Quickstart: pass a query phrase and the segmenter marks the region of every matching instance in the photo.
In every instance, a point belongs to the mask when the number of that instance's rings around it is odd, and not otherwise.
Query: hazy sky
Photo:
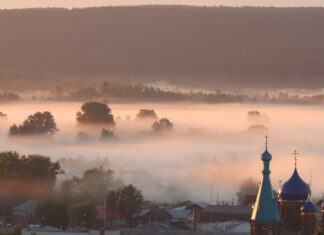
[[[324,0],[132,0],[67,0],[0,0],[0,8],[19,8],[42,7],[80,7],[103,6],[130,5],[153,4],[180,4],[189,5],[212,6],[217,5],[236,6],[242,6],[246,5],[253,6],[274,6],[283,7],[306,6],[319,6],[324,7]]]

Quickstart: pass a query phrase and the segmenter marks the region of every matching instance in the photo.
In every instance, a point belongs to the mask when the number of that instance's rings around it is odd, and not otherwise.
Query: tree
[[[9,232],[9,235],[21,235],[22,234],[22,230],[21,225],[17,224],[18,225],[13,226]]]
[[[0,102],[16,101],[20,100],[20,99],[19,95],[16,94],[12,92],[4,92],[0,94]]]
[[[55,87],[51,92],[52,95],[56,98],[62,98],[64,95],[64,91],[62,87],[62,86],[59,85]]]
[[[89,141],[91,138],[88,133],[81,131],[77,133],[77,137],[76,135],[78,141],[83,142]]]
[[[111,110],[107,104],[98,102],[86,102],[88,103],[84,103],[81,107],[81,111],[77,113],[77,120],[79,123],[98,124],[106,124],[113,125],[115,124],[114,120],[114,116],[112,115]]]
[[[64,202],[59,201],[45,200],[43,203],[38,206],[36,210],[36,214],[38,218],[44,218],[44,225],[48,225],[57,227],[61,227],[65,228],[68,224],[68,205]]]
[[[51,135],[58,131],[53,115],[51,113],[46,111],[47,112],[38,112],[34,114],[29,116],[23,123],[24,124],[17,126],[15,123],[14,125],[10,127],[9,132],[10,135],[42,135],[47,134]]]
[[[96,210],[96,203],[93,201],[86,201],[78,203],[69,206],[68,210],[68,214],[71,225],[76,226],[83,226],[87,228],[92,228],[95,224],[97,211]]]
[[[258,191],[258,183],[251,178],[249,178],[242,181],[239,187],[239,191],[235,194],[237,195],[239,204],[242,205],[246,196],[249,195],[256,195]]]
[[[108,129],[104,129],[104,127],[101,131],[101,139],[104,140],[114,140],[118,138],[115,136],[113,131]]]
[[[163,118],[163,119],[158,120],[160,121],[155,121],[152,126],[152,130],[155,132],[165,131],[169,131],[173,129],[173,123],[170,122],[167,118]]]
[[[100,92],[103,97],[107,98],[108,93],[109,89],[109,85],[108,81],[103,81],[100,86]]]
[[[59,162],[52,162],[50,158],[42,155],[20,155],[15,152],[0,152],[0,203],[1,208],[7,208],[14,205],[20,201],[28,200],[33,197],[43,197],[51,193],[56,181],[58,175],[64,173],[61,169]]]
[[[250,112],[249,110],[247,117],[248,121],[254,123],[258,124],[259,123],[265,123],[269,122],[269,117],[265,114],[261,114],[259,111],[255,110],[251,110]]]
[[[109,207],[114,209],[118,211],[126,213],[128,217],[128,223],[131,223],[131,219],[135,214],[139,212],[143,203],[143,196],[140,190],[136,189],[132,184],[125,186],[119,190],[109,192],[108,196],[107,197],[107,204]]]
[[[157,115],[153,109],[149,110],[151,109],[141,109],[137,115],[137,120],[157,120]]]
[[[71,93],[70,96],[71,99],[77,100],[84,99],[82,100],[89,99],[94,99],[98,97],[99,97],[99,93],[97,91],[94,87],[87,87],[85,88],[81,88]]]
[[[115,180],[113,176],[113,171],[109,169],[105,169],[103,167],[90,169],[84,172],[83,176],[81,178],[77,177],[74,177],[71,179],[63,181],[62,185],[64,188],[61,187],[62,191],[64,189],[65,192],[74,192],[80,195],[80,197],[86,199],[90,199],[98,202],[102,202],[108,193],[110,191],[123,186],[123,182],[120,180]]]
[[[268,128],[264,125],[260,124],[256,124],[254,125],[250,125],[248,129],[248,131],[255,132],[267,132],[268,130]]]

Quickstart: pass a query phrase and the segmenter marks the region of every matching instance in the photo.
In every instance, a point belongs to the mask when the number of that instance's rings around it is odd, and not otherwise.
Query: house
[[[239,221],[249,221],[251,217],[252,212],[252,208],[251,206],[247,206],[225,205],[208,205],[200,214],[199,222],[205,223],[222,222],[234,220]]]
[[[187,209],[187,207],[181,207],[177,208],[169,209],[168,212],[171,216],[172,217],[171,221],[171,225],[180,229],[180,230],[184,230],[189,231],[187,230],[192,230],[191,226],[193,218],[192,215],[191,210]]]
[[[143,209],[137,214],[133,216],[133,221],[134,219],[135,224],[140,225],[140,224],[157,223],[168,225],[170,224],[172,217],[165,208],[153,207],[153,208],[147,209]]]
[[[127,213],[123,212],[119,212],[110,208],[106,206],[107,207],[102,206],[98,206],[97,209],[96,227],[99,228],[103,228],[105,222],[105,227],[109,229],[113,229],[127,226],[129,221],[128,222],[128,217]]]
[[[15,222],[26,222],[31,220],[35,218],[36,210],[36,209],[38,205],[38,201],[34,199],[32,199],[19,205],[11,209],[13,218]]]
[[[192,221],[192,217],[191,210],[186,209],[186,207],[181,207],[177,208],[169,209],[168,212],[171,216],[172,217],[171,220],[172,223],[179,222],[183,222],[187,224],[188,224]]]

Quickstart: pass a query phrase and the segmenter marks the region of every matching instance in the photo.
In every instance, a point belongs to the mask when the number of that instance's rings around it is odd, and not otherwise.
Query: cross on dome
[[[268,148],[268,138],[270,137],[266,136],[265,135],[265,139],[266,151]]]
[[[292,153],[294,156],[295,164],[295,168],[297,168],[297,164],[298,158],[297,158],[299,154],[297,150],[293,150],[295,151]]]

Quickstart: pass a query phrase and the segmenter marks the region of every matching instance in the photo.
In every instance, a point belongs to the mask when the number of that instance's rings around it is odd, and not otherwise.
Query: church
[[[260,185],[250,222],[251,226],[251,235],[291,235],[295,234],[312,235],[319,229],[324,229],[324,205],[322,205],[322,224],[318,224],[316,215],[317,213],[316,208],[310,200],[311,191],[309,186],[299,175],[297,167],[297,153],[295,150],[295,166],[292,175],[281,187],[278,193],[275,192],[272,187],[270,177],[270,163],[272,159],[272,155],[268,150],[267,136],[266,139],[266,144],[264,153],[260,156],[263,163],[263,178]]]

